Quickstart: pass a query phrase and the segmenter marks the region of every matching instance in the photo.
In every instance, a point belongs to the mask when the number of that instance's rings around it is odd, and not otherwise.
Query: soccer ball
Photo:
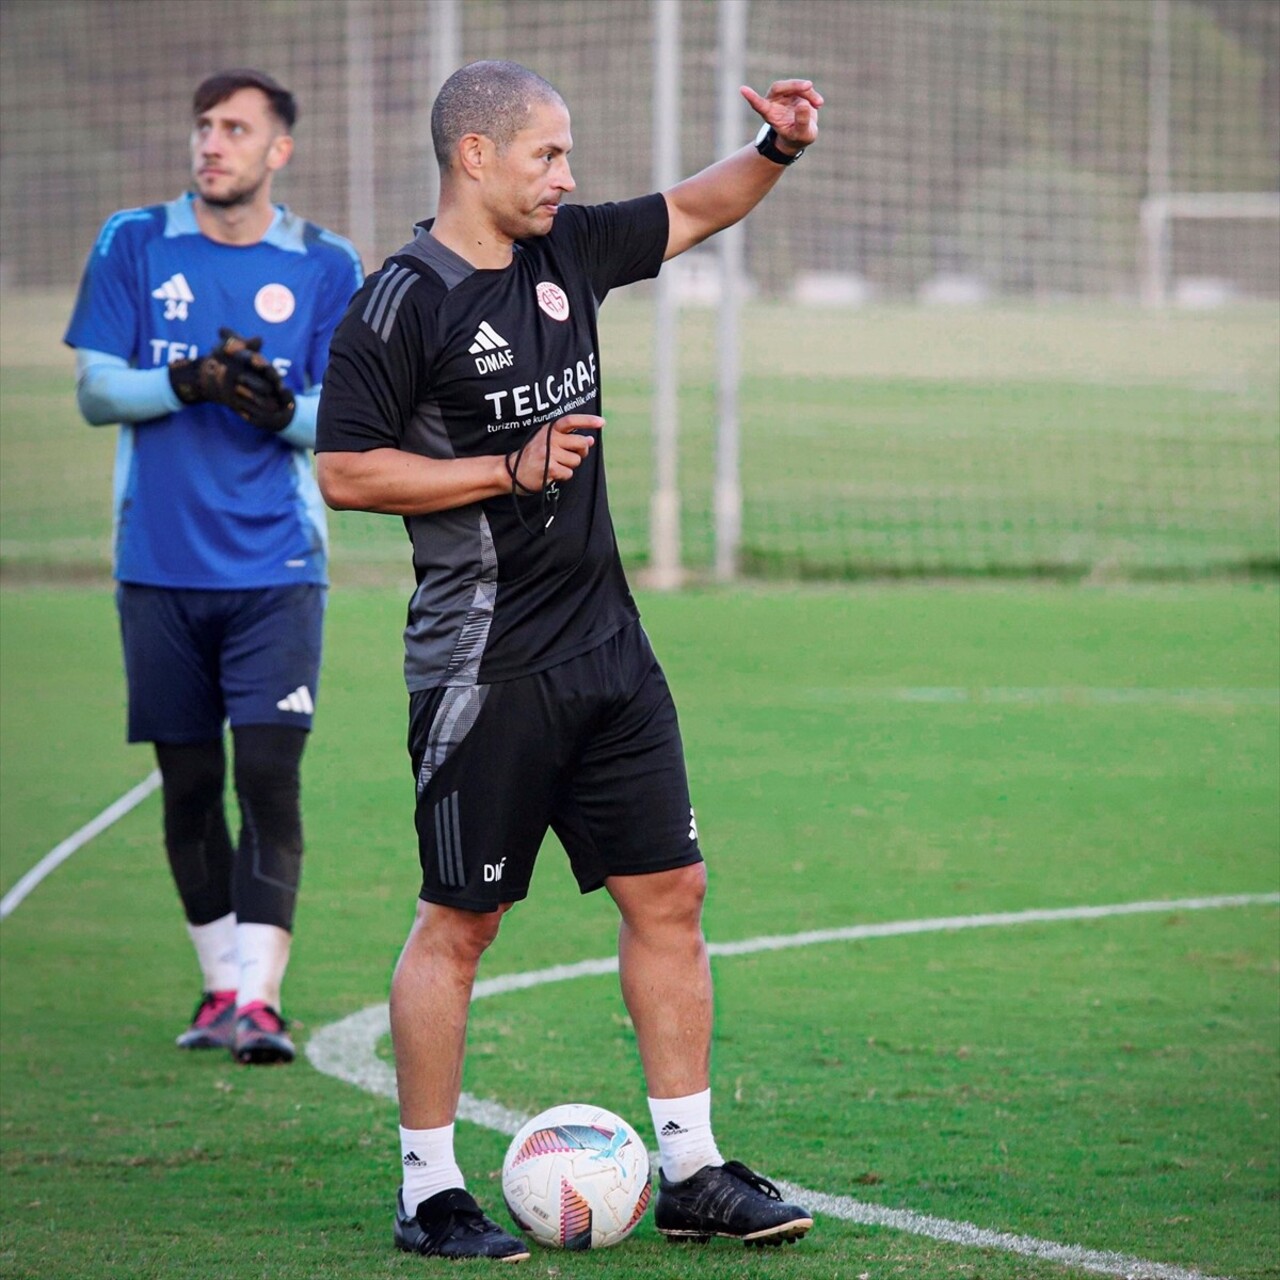
[[[601,1248],[620,1243],[636,1226],[645,1213],[650,1197],[650,1165],[646,1148],[630,1125],[607,1109],[575,1102],[550,1108],[531,1119],[517,1132],[506,1154],[502,1174],[503,1193],[509,1213],[517,1225],[540,1245],[571,1250]]]

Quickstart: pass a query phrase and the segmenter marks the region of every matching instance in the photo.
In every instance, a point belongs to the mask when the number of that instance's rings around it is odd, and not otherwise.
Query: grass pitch
[[[879,921],[1274,890],[1280,861],[1280,703],[1274,587],[771,589],[642,598],[646,621],[676,691],[712,883],[706,931],[717,942]],[[883,938],[717,960],[716,1125],[722,1148],[775,1176],[824,1193],[1246,1280],[1277,1276],[1280,915],[1270,906]],[[389,1209],[397,1175],[394,1107],[310,1067],[254,1070],[172,1049],[199,982],[161,853],[155,796],[53,873],[0,928],[0,1272],[7,1277],[362,1277],[447,1271],[391,1251]],[[397,642],[404,594],[397,590],[334,592],[316,732],[304,765],[308,855],[286,1003],[299,1037],[384,998],[417,891]],[[121,747],[123,692],[109,592],[24,588],[0,596],[3,792],[0,886],[7,890],[31,863],[150,770],[146,749]],[[466,1089],[523,1111],[580,1096],[613,1108],[647,1131],[644,1089],[615,979],[594,978],[481,1001],[474,1009]],[[563,1277],[795,1277],[1049,1280],[1086,1271],[821,1216],[809,1239],[777,1255],[668,1247],[646,1222],[624,1246],[592,1256],[536,1253],[524,1274]],[[616,919],[604,898],[577,896],[553,840],[543,852],[530,901],[512,912],[483,970],[489,976],[612,954]],[[458,1148],[472,1188],[496,1213],[504,1136],[463,1123]]]
[[[1273,893],[1280,884],[1280,594],[1275,585],[792,587],[642,597],[645,619],[678,698],[711,883],[706,932],[714,943],[854,925],[1235,893]],[[1280,916],[1271,905],[865,939],[715,959],[714,1119],[722,1149],[776,1177],[839,1198],[1165,1264],[1132,1276],[1280,1277]],[[749,547],[761,571],[841,566],[852,548],[886,551],[919,569],[980,564],[988,534],[1018,527],[1050,565],[1092,563],[1096,581],[1174,552],[1192,571],[1214,564],[1221,547],[1273,554],[1278,469],[1275,314],[875,313],[821,317],[803,333],[805,375],[748,382],[743,435]],[[55,871],[0,925],[0,1276],[14,1280],[273,1280],[456,1274],[391,1250],[390,1212],[398,1171],[394,1105],[299,1063],[263,1071],[173,1049],[199,983],[160,845],[157,795]],[[69,297],[6,299],[0,364],[0,892],[153,768],[148,749],[124,746],[121,658],[106,578],[113,431],[91,431],[76,419],[70,359],[56,344]],[[411,578],[399,521],[345,514],[331,519],[336,585],[315,732],[303,768],[308,849],[286,1008],[299,1040],[384,998],[417,889],[398,633]],[[1082,1280],[1086,1271],[998,1250],[822,1216],[795,1248],[747,1255],[736,1246],[676,1250],[645,1224],[622,1247],[595,1255],[536,1254],[521,1274],[634,1280]],[[576,1096],[609,1106],[648,1133],[645,1101],[629,1023],[611,977],[492,997],[474,1006],[466,1089],[527,1112]],[[644,557],[648,494],[647,312],[609,302],[606,341],[610,482],[623,552],[634,568]],[[544,851],[529,902],[505,920],[485,977],[612,955],[616,924],[601,896],[578,897],[554,841]],[[683,321],[685,545],[691,565],[706,565],[713,331],[705,314]],[[1159,495],[1146,520],[1092,522],[1074,532],[1076,459],[1092,457],[1105,493]],[[460,1125],[459,1153],[472,1189],[500,1217],[497,1174],[507,1140],[472,1124]],[[784,322],[776,308],[746,315],[747,369],[773,369]]]
[[[872,576],[1008,574],[1069,579],[1276,573],[1280,566],[1280,313],[1265,305],[1204,314],[1084,306],[1018,310],[894,308],[806,313],[800,332],[792,307],[758,303],[744,312],[740,400],[743,565],[755,576],[852,580]],[[87,429],[74,408],[72,358],[58,342],[72,304],[69,295],[0,298],[5,339],[0,386],[0,564],[9,577],[99,573],[109,569],[110,477],[115,431]],[[634,569],[647,563],[653,468],[651,422],[651,314],[642,299],[611,298],[601,312],[605,439],[611,502],[621,552]],[[681,317],[681,425],[678,463],[683,561],[697,577],[714,561],[715,314],[691,310]],[[344,581],[406,575],[405,537],[399,520],[349,513],[333,523],[335,573]]]

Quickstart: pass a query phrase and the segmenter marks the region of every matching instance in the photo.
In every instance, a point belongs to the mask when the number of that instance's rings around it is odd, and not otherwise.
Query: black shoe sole
[[[702,1232],[694,1230],[665,1229],[657,1228],[669,1244],[706,1244],[714,1237],[742,1242],[747,1247],[775,1247],[785,1243],[794,1243],[801,1239],[813,1225],[811,1219],[798,1219],[762,1232],[741,1235],[724,1232]]]
[[[286,1065],[293,1062],[295,1055],[278,1049],[265,1047],[248,1049],[234,1053],[237,1062],[243,1065]]]
[[[502,1256],[479,1254],[467,1256],[453,1256],[437,1254],[418,1255],[450,1262],[467,1263],[481,1261],[508,1263],[519,1263],[531,1259],[531,1253],[526,1251],[521,1253]],[[400,1239],[395,1239],[396,1250],[416,1255],[420,1252],[408,1244],[402,1243]]]

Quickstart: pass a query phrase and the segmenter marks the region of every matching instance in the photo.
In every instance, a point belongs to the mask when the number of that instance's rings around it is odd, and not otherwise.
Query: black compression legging
[[[200,744],[155,744],[163,781],[165,842],[172,873],[189,923],[202,925],[234,912],[239,922],[268,924],[291,930],[302,863],[302,831],[300,809],[300,763],[307,736],[306,730],[274,725],[234,727],[234,782],[242,818],[238,848],[232,849],[223,796],[227,766],[222,739]]]

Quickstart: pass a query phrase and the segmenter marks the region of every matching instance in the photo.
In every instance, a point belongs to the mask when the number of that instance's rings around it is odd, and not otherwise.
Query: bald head
[[[485,60],[471,63],[454,72],[443,85],[433,105],[431,120],[433,149],[442,171],[447,172],[456,153],[459,141],[469,133],[487,136],[501,151],[528,124],[531,111],[536,105],[551,103],[564,107],[562,97],[549,82],[521,65],[510,61]]]

